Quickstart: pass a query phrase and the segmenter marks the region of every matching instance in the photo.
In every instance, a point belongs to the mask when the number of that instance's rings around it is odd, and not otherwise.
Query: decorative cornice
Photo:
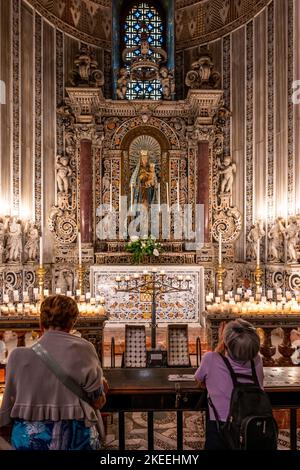
[[[91,122],[93,113],[97,115],[97,118],[113,116],[128,118],[141,116],[145,124],[150,116],[162,118],[175,117],[179,116],[184,117],[192,116],[195,118],[199,117],[205,125],[211,123],[216,110],[220,107],[223,93],[222,90],[189,90],[186,100],[173,102],[169,101],[153,102],[153,100],[132,101],[108,100],[104,99],[99,88],[70,88],[66,88],[68,96],[67,104],[71,106],[72,110],[76,117],[77,122],[82,122],[86,123]],[[84,114],[80,111],[84,109]]]

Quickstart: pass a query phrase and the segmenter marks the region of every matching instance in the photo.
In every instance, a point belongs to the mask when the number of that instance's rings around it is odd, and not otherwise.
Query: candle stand
[[[136,275],[132,277],[126,276],[124,280],[116,277],[117,287],[115,288],[116,292],[139,293],[144,291],[151,293],[151,348],[156,350],[156,329],[157,325],[156,320],[156,300],[157,296],[167,293],[172,293],[188,291],[191,292],[191,278],[187,276],[184,280],[182,276],[170,277],[163,272],[157,273],[155,270],[149,273],[145,273],[140,276]]]
[[[80,264],[77,269],[78,285],[78,290],[80,290],[80,294],[81,296],[84,292],[84,281],[85,267],[81,264]]]
[[[256,267],[254,274],[256,289],[256,291],[258,294],[261,287],[262,282],[261,281],[263,275],[263,271],[260,266],[261,265],[257,264]]]
[[[218,292],[217,292],[219,297],[223,297],[223,276],[226,271],[222,264],[219,264],[216,269],[217,280]],[[221,291],[221,295],[220,293]]]

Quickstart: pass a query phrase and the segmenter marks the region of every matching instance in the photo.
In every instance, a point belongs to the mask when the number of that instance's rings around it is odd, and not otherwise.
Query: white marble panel
[[[102,295],[106,298],[106,306],[110,322],[149,322],[151,319],[151,299],[145,299],[142,294],[128,293],[117,293],[115,290],[116,285],[115,277],[120,276],[131,275],[134,273],[141,273],[145,270],[151,271],[152,266],[126,266],[122,265],[110,266],[91,266],[91,288],[93,296]],[[204,311],[204,301],[205,297],[204,284],[204,268],[192,266],[154,266],[159,271],[163,269],[167,275],[171,276],[180,274],[184,276],[191,276],[191,292],[173,293],[159,295],[157,298],[157,322],[199,323],[204,324],[200,314]]]

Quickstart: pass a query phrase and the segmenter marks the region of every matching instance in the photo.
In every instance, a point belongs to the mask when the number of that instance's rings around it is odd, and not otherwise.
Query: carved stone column
[[[92,141],[85,139],[80,141],[80,212],[81,234],[83,243],[93,243],[93,172],[92,147]]]

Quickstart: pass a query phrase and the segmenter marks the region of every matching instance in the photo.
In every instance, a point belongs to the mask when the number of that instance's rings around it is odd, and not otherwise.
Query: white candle
[[[180,199],[179,184],[179,180],[177,183],[177,202],[178,212],[180,209]]]
[[[268,291],[267,289],[267,298],[269,299],[273,299],[273,290],[269,289]]]
[[[19,301],[19,292],[18,290],[14,290],[13,293],[13,299],[15,302]]]
[[[43,267],[43,239],[41,235],[40,237],[40,258],[39,256],[40,260],[40,267]]]
[[[219,236],[219,245],[218,258],[219,266],[223,265],[222,264],[222,235],[220,231]]]
[[[260,238],[258,238],[257,243],[257,266],[260,266]]]
[[[131,183],[130,187],[131,191],[130,196],[130,208],[132,212],[133,209],[133,184]]]
[[[119,188],[119,212],[121,212],[122,202],[121,185]]]
[[[110,211],[112,212],[113,203],[112,202],[112,184],[110,184]]]
[[[166,197],[167,207],[169,211],[169,186],[167,181],[166,184]]]
[[[82,248],[81,237],[81,233],[79,230],[78,235],[78,250],[79,262],[79,266],[82,266]]]
[[[158,197],[157,195],[158,203],[158,209],[160,213],[160,183],[158,183]]]

